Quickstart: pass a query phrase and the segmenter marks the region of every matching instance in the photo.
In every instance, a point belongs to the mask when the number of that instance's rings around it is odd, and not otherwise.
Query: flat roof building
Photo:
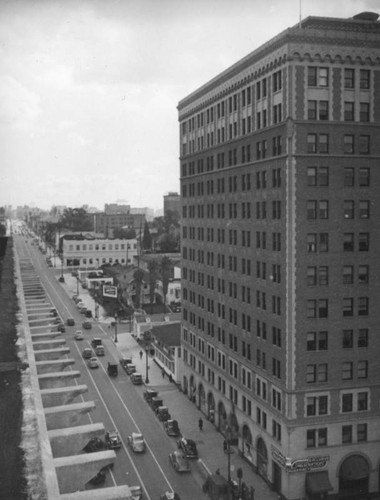
[[[364,13],[349,19],[310,17],[287,29],[179,102],[182,245],[182,388],[206,415],[215,411],[215,424],[237,447],[253,468],[287,499],[334,497],[357,498],[364,493],[379,491],[380,439],[380,336],[377,329],[380,322],[380,167],[380,25],[377,14]]]

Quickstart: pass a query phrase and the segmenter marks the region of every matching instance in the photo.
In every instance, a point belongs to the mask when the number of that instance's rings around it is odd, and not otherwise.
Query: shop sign
[[[329,460],[329,456],[315,456],[307,457],[303,459],[296,459],[294,460],[283,455],[280,450],[279,450],[273,446],[271,448],[272,459],[283,468],[288,472],[306,472],[320,470],[325,468]]]

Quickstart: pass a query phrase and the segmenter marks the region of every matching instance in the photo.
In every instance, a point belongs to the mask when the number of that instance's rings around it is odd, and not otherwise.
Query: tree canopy
[[[61,216],[60,221],[61,226],[74,231],[92,231],[92,222],[85,209],[83,208],[66,208]]]

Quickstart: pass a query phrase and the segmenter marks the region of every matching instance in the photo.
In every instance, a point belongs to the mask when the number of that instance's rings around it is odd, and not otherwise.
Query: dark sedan
[[[182,452],[181,452],[177,450],[169,454],[169,458],[170,462],[173,467],[177,472],[182,473],[191,472],[189,461],[183,456]]]
[[[198,454],[196,444],[193,440],[182,437],[182,438],[178,440],[177,444],[178,446],[182,451],[185,458],[192,459],[196,459],[198,458]]]

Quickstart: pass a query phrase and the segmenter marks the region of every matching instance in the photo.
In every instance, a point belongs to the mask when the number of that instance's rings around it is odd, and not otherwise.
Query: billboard
[[[117,298],[117,287],[115,286],[107,285],[103,285],[103,295],[104,297],[108,297]]]

